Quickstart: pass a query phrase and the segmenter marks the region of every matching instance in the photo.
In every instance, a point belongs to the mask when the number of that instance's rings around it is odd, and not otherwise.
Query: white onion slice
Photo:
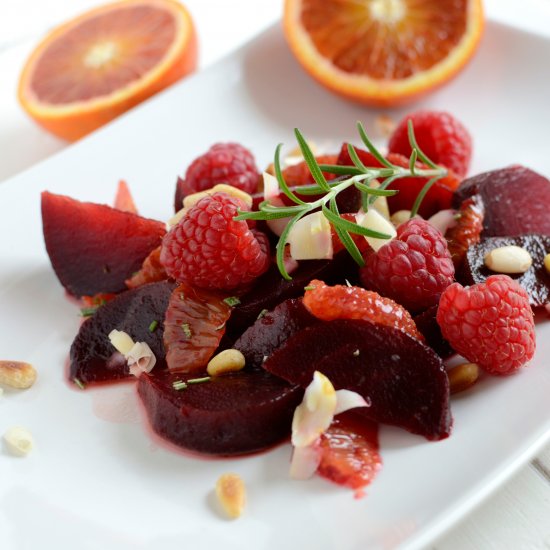
[[[288,236],[288,242],[290,245],[291,257],[296,260],[332,259],[333,255],[333,247],[330,223],[321,212],[315,212],[300,219],[293,227]]]
[[[377,251],[397,235],[396,229],[393,224],[375,209],[371,208],[367,213],[362,212],[356,213],[356,223],[361,226],[381,233],[385,233],[391,236],[391,239],[381,239],[370,237],[365,237],[365,238],[374,251]]]
[[[432,216],[427,220],[431,225],[436,227],[444,236],[448,229],[452,228],[457,225],[456,215],[456,211],[451,209],[446,209],[438,212]]]
[[[320,452],[317,446],[313,445],[312,446],[300,447],[295,447],[293,451],[290,467],[290,478],[298,480],[303,480],[311,478],[318,468],[321,458]]]

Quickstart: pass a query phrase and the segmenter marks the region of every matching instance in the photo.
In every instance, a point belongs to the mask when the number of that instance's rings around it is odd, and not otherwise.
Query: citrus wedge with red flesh
[[[34,50],[23,69],[19,82],[18,95],[21,105],[40,125],[63,139],[75,140],[92,131],[194,70],[197,60],[197,42],[192,19],[185,8],[174,0],[126,0],[95,8],[53,30]]]

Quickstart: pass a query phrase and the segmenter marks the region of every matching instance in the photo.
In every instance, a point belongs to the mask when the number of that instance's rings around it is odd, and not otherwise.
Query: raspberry
[[[288,186],[298,186],[316,183],[305,161],[300,161],[302,162],[286,167],[283,171],[283,176]],[[337,155],[319,155],[315,157],[319,164],[335,164],[337,160]],[[331,180],[337,177],[333,174],[324,172],[324,175],[327,180]],[[274,175],[274,170],[272,172]]]
[[[533,357],[535,349],[535,326],[527,292],[515,281],[506,275],[495,275],[489,277],[485,282],[464,288],[458,282],[450,286],[442,294],[437,314],[437,320],[444,336],[456,351],[472,362],[476,363],[491,374],[510,374],[525,364]]]
[[[251,194],[258,190],[259,172],[252,154],[249,150],[237,143],[216,143],[208,151],[194,160],[188,168],[183,180],[178,178],[175,197],[175,203],[176,211],[181,209],[183,198],[187,195],[209,189],[219,183],[226,183]]]
[[[458,212],[457,224],[446,232],[445,236],[447,240],[450,253],[456,268],[461,265],[468,249],[472,245],[477,244],[480,240],[480,234],[483,229],[484,211],[483,205],[477,196],[464,200]]]
[[[375,292],[369,291],[359,287],[342,285],[328,286],[322,281],[314,280],[309,283],[303,301],[304,306],[316,317],[322,320],[327,321],[338,319],[356,319],[365,320],[399,329],[422,342],[425,338],[420,334],[410,314],[401,306],[392,300],[381,296]]]
[[[437,304],[440,296],[444,289],[454,281],[454,266],[444,238],[439,231],[425,220],[414,218],[400,225],[397,229],[397,237],[380,248],[378,252],[367,255],[365,267],[359,272],[364,285],[394,300],[412,312],[418,312]]]
[[[412,120],[417,143],[426,155],[434,162],[445,166],[451,169],[462,179],[468,171],[472,153],[472,141],[469,133],[463,125],[449,113],[436,111],[417,111],[406,116],[398,125],[392,135],[389,142],[389,152],[398,153],[409,157],[411,153],[411,148],[408,137],[408,120]]]
[[[173,227],[163,240],[160,259],[168,275],[178,281],[202,288],[228,290],[247,284],[266,271],[269,266],[270,259],[267,239],[249,229],[246,221],[234,221],[238,209],[245,210],[246,206],[240,200],[223,193],[216,193],[202,199],[188,211],[178,224]]]

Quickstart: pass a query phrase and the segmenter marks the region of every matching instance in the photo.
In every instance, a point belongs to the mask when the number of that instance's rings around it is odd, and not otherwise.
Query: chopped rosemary
[[[391,236],[347,220],[340,216],[336,199],[339,194],[349,188],[354,187],[360,194],[364,212],[380,197],[396,195],[399,191],[387,189],[396,179],[414,176],[428,179],[427,183],[417,196],[411,212],[411,218],[415,216],[427,192],[440,179],[447,175],[447,169],[432,162],[418,146],[411,121],[409,121],[408,136],[412,151],[407,168],[393,164],[373,145],[359,121],[357,127],[360,138],[379,166],[367,166],[362,162],[358,153],[352,145],[347,146],[352,165],[347,166],[319,164],[300,131],[295,128],[295,135],[307,166],[315,183],[310,185],[300,187],[300,195],[311,195],[320,197],[312,202],[305,202],[290,189],[283,176],[280,160],[281,143],[276,148],[274,162],[275,175],[281,191],[294,205],[277,206],[266,200],[260,203],[257,211],[239,211],[234,220],[272,220],[286,218],[290,219],[280,236],[276,249],[276,258],[279,271],[286,280],[291,279],[284,264],[285,250],[289,235],[297,222],[302,218],[320,209],[324,216],[331,224],[337,236],[359,266],[364,266],[364,260],[350,233],[378,239],[390,239]],[[324,172],[338,175],[336,179],[330,182],[325,179]],[[420,169],[418,161],[424,164]]]
[[[304,289],[306,291],[312,291],[316,289],[315,285],[307,285],[309,286],[305,286]]]
[[[189,323],[183,323],[182,322],[181,327],[184,333],[187,338],[191,338],[192,336],[192,332]]]
[[[82,390],[86,389],[85,388],[85,386],[77,377],[73,378],[73,381],[78,388]]]
[[[241,303],[239,299],[235,296],[230,296],[232,297],[228,297],[223,300],[224,303],[231,307],[234,307],[240,304]]]
[[[190,379],[187,380],[187,384],[197,384],[209,381],[212,378],[209,376],[205,376],[205,377]]]
[[[157,329],[159,324],[157,320],[153,320],[150,324],[148,328],[149,332],[153,333]]]
[[[92,307],[80,308],[80,315],[83,317],[88,317],[93,316],[96,312],[99,306],[96,306]]]
[[[258,314],[257,318],[258,320],[263,318],[268,312],[268,310],[266,309],[262,309],[260,313]]]
[[[180,380],[175,380],[172,384],[173,388],[178,391],[182,390],[187,388],[187,384],[184,381]]]

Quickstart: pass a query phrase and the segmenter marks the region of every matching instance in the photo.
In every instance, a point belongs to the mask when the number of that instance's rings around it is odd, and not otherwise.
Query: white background
[[[26,117],[17,104],[15,93],[18,75],[26,57],[36,42],[49,28],[87,8],[98,4],[97,0],[0,0],[0,181],[66,147],[65,143],[45,133]],[[437,543],[434,547],[443,550],[463,548],[502,549],[550,549],[550,447],[543,453]],[[195,20],[200,42],[200,68],[205,67],[240,45],[280,17],[283,0],[186,0],[186,4]],[[486,0],[485,4],[490,15],[506,21],[515,21],[524,26],[547,33],[550,26],[550,0]],[[549,59],[532,59],[531,63],[548,63]]]

